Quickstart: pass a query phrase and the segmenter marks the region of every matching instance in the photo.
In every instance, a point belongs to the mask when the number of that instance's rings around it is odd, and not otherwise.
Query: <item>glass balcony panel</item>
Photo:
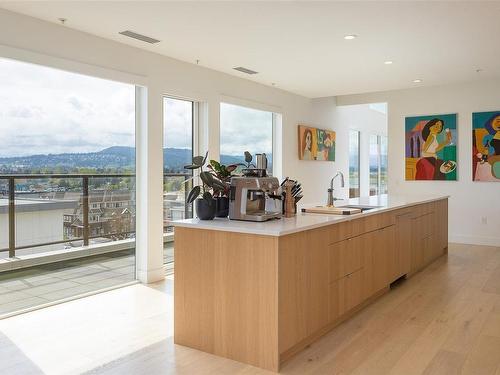
[[[70,236],[70,229],[77,233],[82,234],[82,218],[75,217],[75,211],[82,196],[82,181],[78,178],[21,178],[15,180],[15,240],[16,248],[16,256],[33,255],[68,249],[72,247],[68,241],[75,237]]]

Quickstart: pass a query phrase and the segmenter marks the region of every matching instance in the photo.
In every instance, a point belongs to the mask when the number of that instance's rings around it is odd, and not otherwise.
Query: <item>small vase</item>
[[[229,213],[229,198],[227,197],[217,197],[216,200],[216,217],[223,218],[227,217]]]
[[[197,215],[199,219],[204,220],[213,220],[215,216],[216,210],[216,202],[214,199],[210,199],[198,198],[195,202],[195,206]]]

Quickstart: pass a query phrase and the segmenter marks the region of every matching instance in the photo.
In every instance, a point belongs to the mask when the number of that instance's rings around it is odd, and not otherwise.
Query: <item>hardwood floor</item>
[[[408,279],[286,363],[281,370],[282,374],[363,374],[367,375],[388,374],[445,374],[500,375],[500,248],[492,247],[450,244],[448,257],[442,257],[421,272]],[[150,286],[136,285],[71,302],[0,321],[0,374],[74,374],[87,372],[91,374],[272,374],[266,371],[184,347],[174,345],[172,337],[172,279]]]

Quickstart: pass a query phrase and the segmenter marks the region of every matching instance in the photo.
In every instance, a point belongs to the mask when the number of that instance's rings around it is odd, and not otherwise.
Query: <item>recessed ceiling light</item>
[[[389,65],[393,64],[393,61],[388,60],[384,62],[385,65]]]
[[[420,79],[415,79],[414,78],[413,83],[420,83],[424,80]]]
[[[350,35],[345,35],[344,38],[346,40],[352,40],[358,37],[356,36],[358,35],[352,34],[348,34]]]

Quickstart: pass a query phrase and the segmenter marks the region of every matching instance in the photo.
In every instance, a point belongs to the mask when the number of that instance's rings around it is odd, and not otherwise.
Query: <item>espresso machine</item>
[[[273,219],[281,218],[282,206],[279,180],[275,177],[232,177],[230,185],[229,212],[229,219],[234,220],[252,221],[261,222]]]

